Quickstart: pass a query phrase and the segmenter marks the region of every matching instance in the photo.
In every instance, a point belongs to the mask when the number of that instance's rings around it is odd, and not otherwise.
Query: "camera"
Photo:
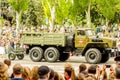
[[[110,65],[107,64],[106,66],[105,64],[106,68],[110,68],[112,66]]]

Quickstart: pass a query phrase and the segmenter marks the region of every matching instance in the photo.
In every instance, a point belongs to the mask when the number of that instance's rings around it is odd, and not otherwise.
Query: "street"
[[[29,55],[25,55],[25,58],[22,60],[18,60],[17,58],[14,60],[12,62],[11,69],[13,65],[17,63],[19,63],[24,66],[27,66],[31,68],[34,66],[37,66],[46,65],[58,72],[58,73],[63,74],[64,70],[64,66],[66,62],[70,62],[73,66],[76,72],[77,73],[78,73],[78,69],[80,64],[83,63],[87,65],[88,68],[89,65],[91,65],[86,62],[84,57],[78,56],[72,56],[65,62],[58,62],[60,61],[56,62],[45,62],[44,60],[41,62],[34,62],[30,60]],[[107,63],[102,63],[98,64],[102,69],[102,65],[105,64],[109,64],[113,66],[114,68],[115,66],[115,62],[113,57],[111,57],[108,62],[107,60]],[[2,61],[6,58],[0,58],[0,61]],[[109,71],[108,68],[107,70]]]

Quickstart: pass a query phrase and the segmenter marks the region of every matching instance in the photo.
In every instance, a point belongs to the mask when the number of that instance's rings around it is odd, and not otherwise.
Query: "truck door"
[[[86,39],[85,30],[77,30],[75,37],[75,46],[76,48],[80,48],[85,47],[86,43]]]

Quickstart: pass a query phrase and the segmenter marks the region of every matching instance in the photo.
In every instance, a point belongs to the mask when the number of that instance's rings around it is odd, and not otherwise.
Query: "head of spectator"
[[[38,80],[39,79],[38,70],[39,67],[38,66],[34,66],[31,71],[31,80]]]
[[[70,80],[76,80],[76,75],[75,74],[74,67],[73,69],[70,65],[70,67],[65,67],[64,72],[64,76],[66,80],[72,79]]]
[[[3,73],[7,71],[8,70],[8,66],[2,62],[0,62],[0,73]]]
[[[49,80],[54,80],[54,71],[55,70],[51,69],[50,76],[49,75]]]
[[[31,76],[30,78],[31,74],[31,71],[29,67],[23,67],[23,69],[22,76],[24,80],[30,80]]]
[[[79,65],[79,73],[81,73],[81,72],[86,70],[86,68],[87,68],[85,64],[84,65],[83,63]]]
[[[8,78],[7,69],[8,71],[8,66],[2,62],[0,62],[0,80],[7,80]]]
[[[55,70],[54,75],[54,80],[60,80],[59,77],[59,75]]]
[[[97,71],[96,68],[97,70],[97,65],[94,64],[92,65],[88,68],[88,77],[86,78],[92,78],[93,80],[98,78],[96,77],[95,76],[95,75]]]
[[[85,76],[83,75],[85,74],[79,73],[77,77],[77,80],[84,80]]]
[[[114,58],[114,61],[116,61],[116,66],[120,66],[120,56],[118,56]]]
[[[97,65],[94,64],[92,65],[88,68],[88,73],[91,74],[96,74],[96,71]]]
[[[120,79],[120,66],[119,66],[115,68],[115,75],[116,79]]]
[[[71,67],[72,69],[72,64],[68,62],[66,62],[64,67]]]
[[[11,65],[11,60],[7,59],[5,59],[4,62],[9,68]]]
[[[12,80],[20,79],[20,80],[23,80],[23,78],[22,78],[23,67],[21,66],[21,64],[18,63],[13,66],[13,76],[14,76],[14,78],[12,78]],[[14,78],[15,78],[15,79]]]
[[[42,79],[47,80],[49,79],[50,73],[51,71],[49,67],[47,66],[40,66],[38,70],[38,72],[40,80]]]

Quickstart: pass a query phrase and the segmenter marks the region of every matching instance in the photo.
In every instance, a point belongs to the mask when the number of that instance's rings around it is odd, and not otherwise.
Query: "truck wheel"
[[[59,53],[58,49],[57,49],[53,47],[50,47],[46,49],[44,55],[45,60],[49,62],[54,62],[58,60],[59,58]]]
[[[11,60],[15,60],[16,56],[14,53],[10,53],[9,55],[8,53],[8,58]]]
[[[69,53],[63,53],[65,54],[60,53],[59,61],[60,60],[61,61],[65,61],[70,57]]]
[[[110,55],[108,54],[102,54],[101,64],[102,63],[104,63],[108,61],[110,57]]]
[[[24,58],[24,54],[18,54],[17,57],[20,61],[21,60]]]
[[[39,47],[33,47],[30,51],[30,57],[32,61],[37,62],[42,60],[43,56],[43,49]]]
[[[85,54],[85,57],[86,61],[92,64],[100,63],[102,56],[101,58],[101,53],[98,49],[94,48],[91,48],[90,50],[89,48]]]

